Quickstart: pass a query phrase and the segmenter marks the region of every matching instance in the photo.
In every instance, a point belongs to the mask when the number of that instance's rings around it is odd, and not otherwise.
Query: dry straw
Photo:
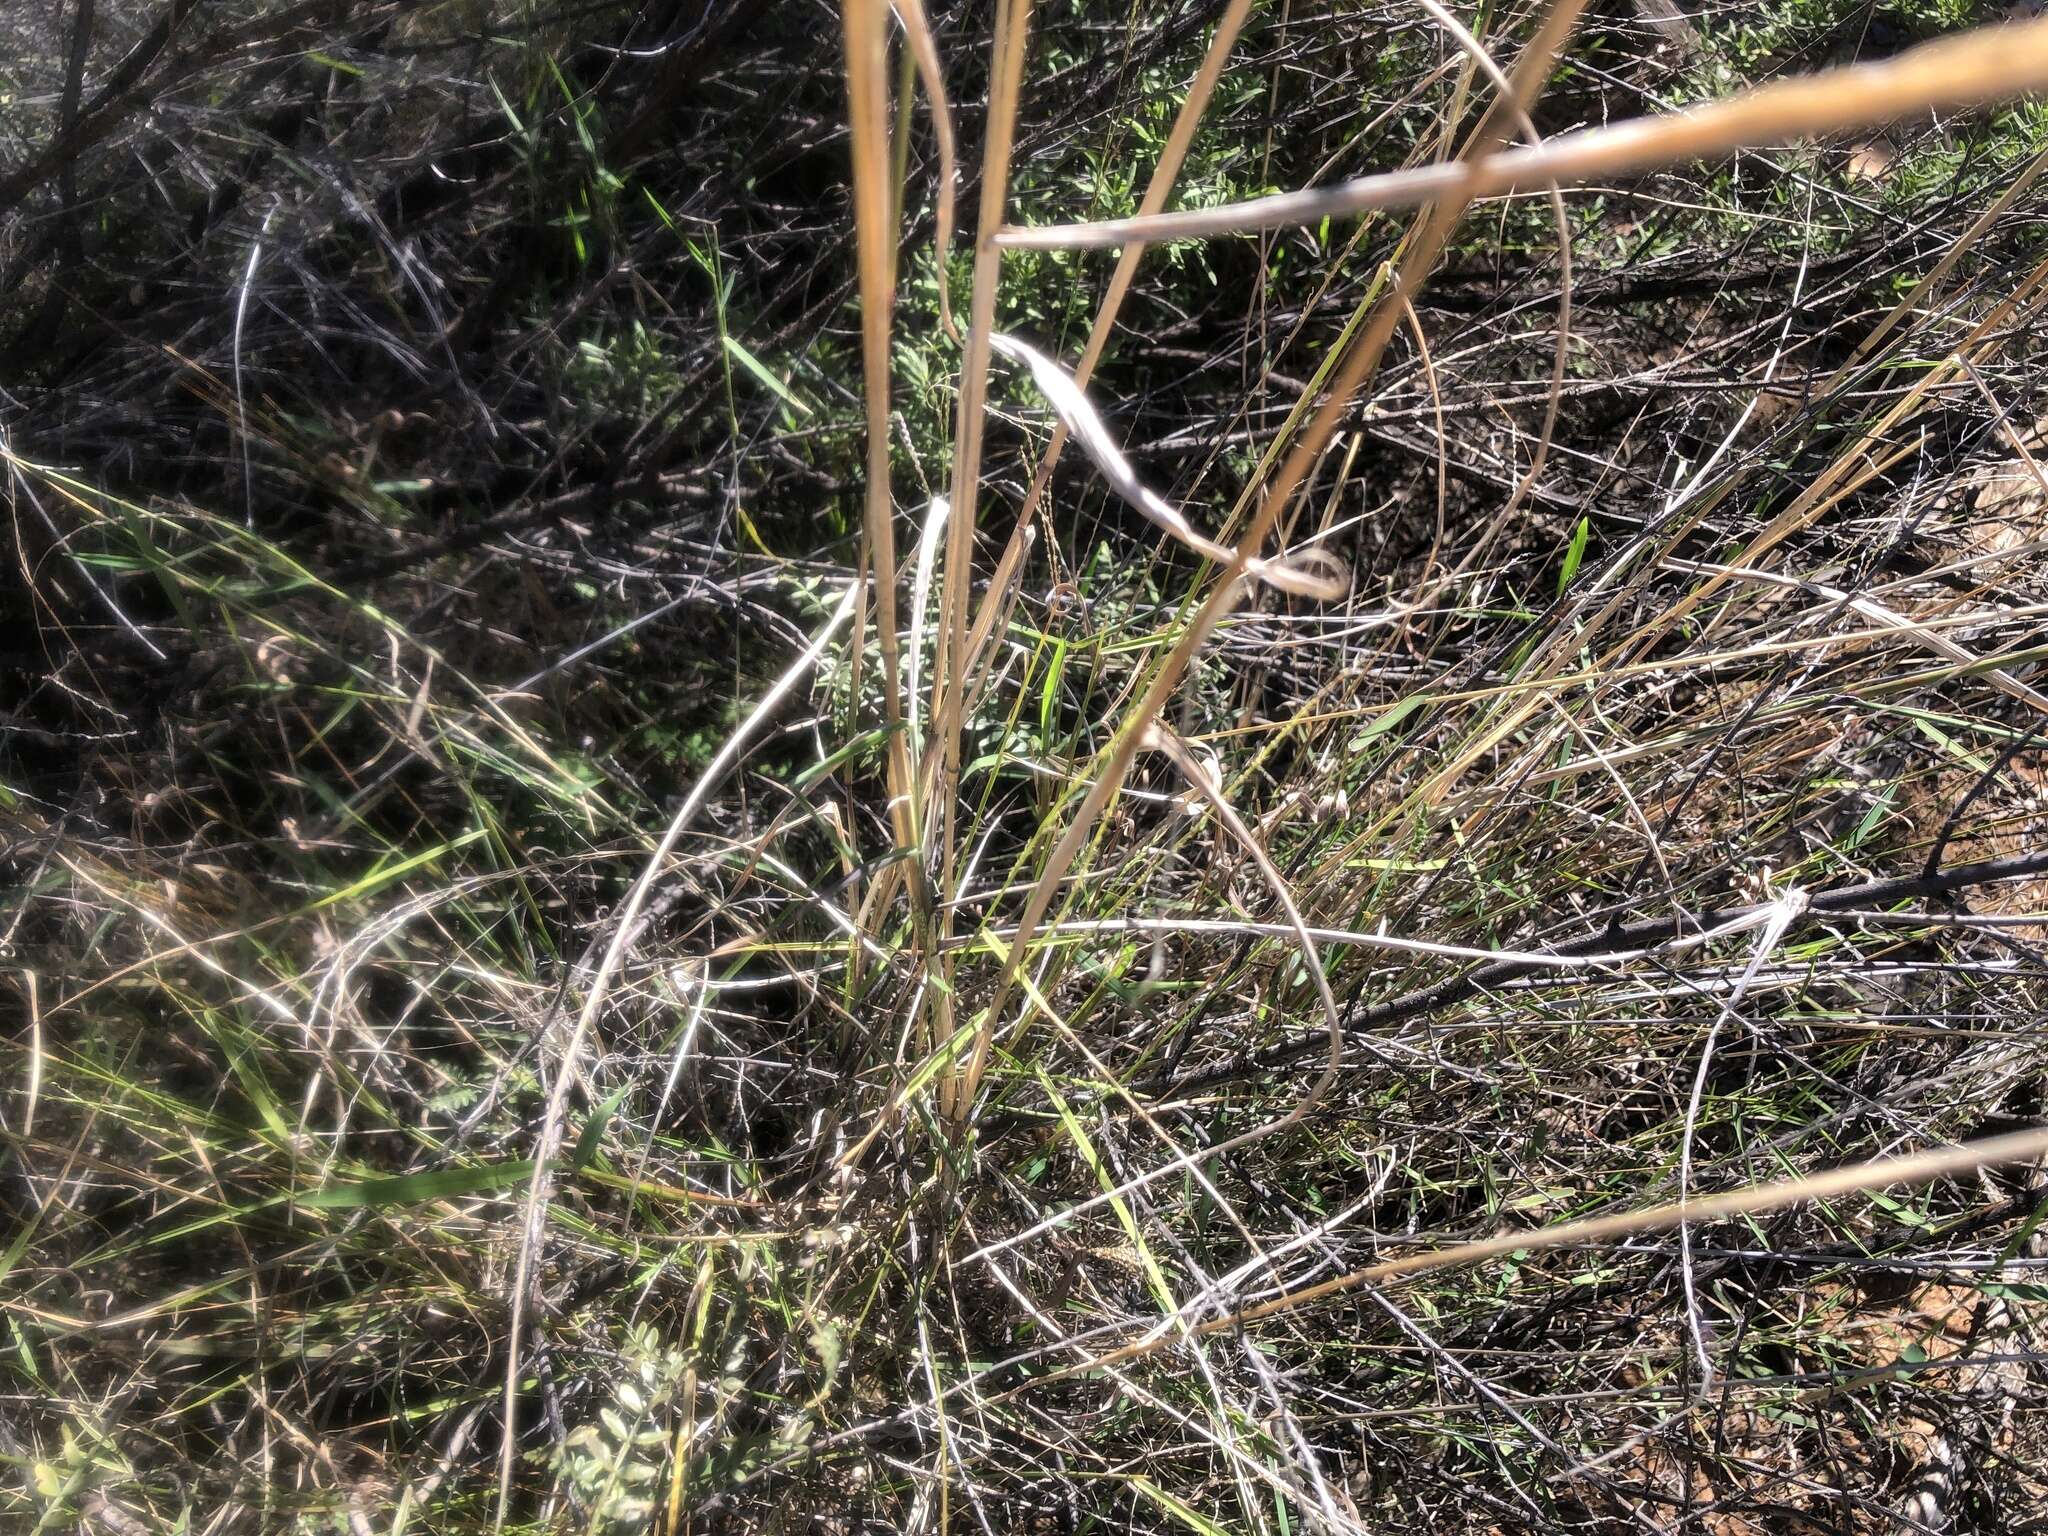
[[[1032,935],[1046,916],[1069,868],[1127,778],[1151,722],[1159,718],[1201,648],[1236,602],[1240,584],[1235,578],[1255,559],[1327,448],[1358,389],[1373,372],[1406,302],[1438,257],[1464,209],[1463,198],[1440,205],[1409,237],[1397,277],[1359,333],[1331,388],[1278,470],[1227,568],[1230,577],[1210,596],[1126,716],[1075,816],[1051,851],[1019,918],[1017,943],[1010,948],[985,1017],[976,1066],[986,1059],[989,1041],[1006,1006]],[[1464,153],[1480,158],[1502,143],[1509,125],[1527,111],[1583,7],[1584,0],[1559,0],[1549,8],[1513,74],[1514,96],[1500,99],[1468,141]]]
[[[1203,237],[1298,225],[1366,211],[1421,206],[1447,197],[1467,201],[1630,174],[1758,147],[1894,122],[1923,112],[1971,108],[2048,88],[2048,18],[1976,30],[1926,43],[1890,59],[1767,85],[1692,110],[1644,117],[1458,163],[1452,162],[1210,208],[1080,224],[1005,228],[994,237],[999,245],[1015,249],[1102,248],[1126,243]]]
[[[1196,1323],[1178,1315],[1161,1320],[1139,1338],[1079,1363],[1034,1379],[1028,1387],[1097,1371],[1109,1370],[1156,1353],[1183,1338],[1199,1338],[1238,1329],[1364,1288],[1448,1268],[1474,1264],[1521,1253],[1605,1243],[1619,1238],[1738,1216],[1749,1216],[1896,1185],[1913,1185],[1982,1168],[2023,1163],[2048,1155],[2048,1129],[2034,1129],[1897,1158],[1860,1163],[1820,1173],[1634,1211],[1627,1211],[1530,1230],[1513,1230],[1449,1247],[1414,1253],[1341,1274]]]
[[[964,1070],[913,1077],[936,1082],[941,1119],[957,1126],[969,1118],[1007,1003],[1069,871],[1143,750],[1166,750],[1234,838],[1247,843],[1279,894],[1291,933],[1313,958],[1315,938],[1213,774],[1157,723],[1197,654],[1252,580],[1312,596],[1328,593],[1323,572],[1263,552],[1306,487],[1401,320],[1474,200],[1637,172],[1949,108],[1971,107],[2048,85],[2048,21],[1989,29],[1928,44],[1888,61],[1759,88],[1714,104],[1503,149],[1510,130],[1522,127],[1583,9],[1583,0],[1552,0],[1510,74],[1478,60],[1497,97],[1481,122],[1446,163],[1184,214],[1159,211],[1248,7],[1229,6],[1136,218],[1024,229],[1001,222],[1029,23],[1029,0],[1005,0],[998,8],[973,291],[967,322],[931,701],[933,740],[913,782],[892,757],[891,791],[900,812],[906,790],[932,815],[909,817],[919,868],[936,866],[938,903],[917,934],[935,984],[927,989],[927,1062],[944,1063],[972,1036]],[[1072,437],[1118,493],[1184,545],[1218,564],[1222,578],[1122,715],[1071,819],[1044,857],[1002,957],[992,996],[971,1027],[953,1020],[954,965],[974,947],[952,941],[959,730],[979,684],[973,666],[1006,603],[1029,543],[1028,526],[1062,442]],[[1327,385],[1310,390],[1253,482],[1257,505],[1234,547],[1210,538],[1141,481],[1085,392],[1144,242],[1233,234],[1394,207],[1420,209],[1384,287],[1340,349]],[[1181,1311],[1132,1341],[1055,1374],[1105,1369],[1154,1353],[1177,1339],[1241,1327],[1363,1286],[1524,1250],[1595,1242],[2040,1156],[2048,1150],[2048,1130],[1996,1140],[1408,1255],[1197,1322]],[[884,87],[873,2],[848,5],[849,74],[869,370],[870,551],[881,588],[884,654],[893,641],[888,595],[895,573],[886,484],[887,298],[879,284],[893,275],[893,203],[864,180],[884,163]],[[1000,353],[1028,370],[1060,422],[989,589],[968,627],[988,360]],[[1075,373],[995,328],[996,274],[1002,250],[1123,246],[1124,253]],[[937,118],[947,115],[930,29],[913,4],[901,12]],[[951,129],[942,127],[941,252],[950,233]],[[1328,1083],[1343,1041],[1333,1026],[1331,1067],[1294,1109],[1253,1136],[1293,1123]],[[850,1169],[914,1088],[909,1084],[841,1162]],[[1824,477],[1797,509],[1809,517],[1843,491]],[[886,661],[892,728],[903,719],[893,656]],[[919,559],[919,593],[930,584],[934,522]]]

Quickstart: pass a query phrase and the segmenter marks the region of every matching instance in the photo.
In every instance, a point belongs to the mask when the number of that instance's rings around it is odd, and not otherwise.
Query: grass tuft
[[[2043,1239],[2048,407],[2040,380],[2048,22],[1792,1],[1761,8],[1162,6],[740,8],[92,1],[0,18],[0,470],[13,539],[0,620],[0,1531],[446,1535],[756,1531],[2020,1530],[2048,1492],[2048,1445],[2031,1404]]]

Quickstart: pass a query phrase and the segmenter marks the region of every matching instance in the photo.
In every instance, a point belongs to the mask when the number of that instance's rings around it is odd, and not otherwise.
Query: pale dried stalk
[[[1030,0],[1000,0],[982,173],[982,191],[968,330],[964,344],[941,600],[932,717],[937,759],[930,786],[938,828],[938,929],[927,957],[940,974],[928,993],[932,1021],[927,1040],[933,1046],[953,1036],[953,957],[942,947],[951,930],[957,879],[956,817],[961,731],[969,672],[968,627],[985,403],[1000,256],[991,239],[1002,221],[1029,24]],[[940,1082],[937,1101],[942,1118],[957,1123],[972,1100],[979,1074],[971,1067]]]
[[[957,156],[953,123],[936,42],[921,0],[891,0],[905,33],[909,49],[929,101],[938,162],[934,244],[940,322],[948,335],[958,339],[959,332],[951,310],[948,263],[955,220]]]
[[[1985,659],[1951,639],[1927,621],[1912,619],[1872,598],[1815,580],[1754,568],[1666,557],[1658,562],[1663,568],[1693,574],[1735,579],[1804,591],[1865,616],[1890,629],[1911,636],[1927,648],[1952,661],[1975,668]],[[1983,674],[1994,686],[2038,713],[2048,716],[2048,697],[2003,668],[1994,667]]]
[[[1449,579],[1455,579],[1478,562],[1519,509],[1541,475],[1554,440],[1568,364],[1572,310],[1573,276],[1569,219],[1560,188],[1554,181],[1546,189],[1558,242],[1559,280],[1558,316],[1549,393],[1530,464],[1487,529]],[[1482,44],[1439,0],[1417,0],[1496,88],[1499,101],[1510,105],[1516,124],[1533,149],[1544,141],[1527,110],[1515,103],[1514,87]],[[1404,317],[1412,328],[1425,370],[1428,366],[1428,349],[1411,301],[1403,300]],[[1448,453],[1439,416],[1439,520],[1442,516],[1443,476]],[[1442,587],[1425,584],[1422,594],[1402,606],[1412,611],[1434,601]]]
[[[1109,429],[1076,380],[1051,359],[1016,338],[998,333],[990,338],[994,351],[1026,367],[1063,426],[1118,494],[1190,550],[1227,567],[1238,562],[1235,552],[1200,533],[1183,513],[1150,488],[1119,449]],[[1241,562],[1246,575],[1276,589],[1326,601],[1339,597],[1346,588],[1332,571],[1333,558],[1316,549],[1299,560],[1251,558]]]
[[[522,1335],[535,1262],[551,1196],[554,1164],[561,1140],[569,1086],[576,1076],[577,1059],[609,995],[609,986],[638,930],[638,917],[654,884],[689,823],[793,688],[816,664],[858,605],[859,586],[850,586],[820,631],[721,747],[676,812],[613,921],[614,930],[567,1041],[546,1103],[534,1153],[534,1170],[525,1201],[511,1288],[498,1495],[493,1531],[502,1530],[508,1512],[517,1446],[518,1387],[522,1364]]]
[[[1147,728],[1144,745],[1170,758],[1195,797],[1210,808],[1228,836],[1238,843],[1265,879],[1287,922],[1272,927],[1296,939],[1328,1031],[1324,1066],[1311,1086],[1284,1114],[1213,1145],[1178,1154],[1169,1161],[1092,1196],[1025,1231],[977,1249],[969,1258],[984,1258],[1176,1174],[1192,1172],[1199,1179],[1202,1166],[1296,1126],[1329,1094],[1340,1076],[1344,1046],[1343,1020],[1320,957],[1316,936],[1301,913],[1288,882],[1260,840],[1228,800],[1213,767],[1201,760],[1174,731],[1155,722]],[[1048,1017],[1061,1022],[1028,982],[1026,987]],[[1148,1112],[1138,1105],[1140,1116],[1156,1126]],[[1237,1214],[1223,1204],[1233,1222]]]
[[[1251,9],[1252,0],[1229,0],[1202,62],[1185,95],[1139,205],[1139,215],[1155,214],[1165,207],[1204,112]],[[1009,609],[1015,575],[1035,534],[1035,516],[1063,450],[1067,434],[1063,424],[1056,427],[1038,465],[1017,520],[989,588],[976,613],[967,648],[969,659],[980,659],[1001,615]],[[1123,246],[1073,375],[1076,385],[1085,390],[1106,345],[1146,247],[1141,240]],[[967,694],[970,707],[981,691],[986,668],[977,669]]]
[[[1344,1043],[1342,1018],[1321,961],[1317,943],[1294,898],[1288,882],[1264,846],[1225,797],[1222,785],[1211,766],[1200,761],[1175,731],[1155,721],[1146,728],[1145,745],[1168,756],[1199,798],[1209,805],[1228,834],[1243,848],[1260,872],[1280,906],[1289,931],[1301,947],[1303,963],[1313,985],[1329,1035],[1325,1064],[1316,1081],[1285,1115],[1189,1156],[1194,1161],[1208,1161],[1294,1126],[1334,1087],[1341,1068]]]
[[[2036,155],[2004,191],[1943,254],[1933,267],[1910,289],[1871,331],[1817,393],[1823,398],[1830,396],[1856,373],[1884,339],[1916,307],[1924,296],[1945,278],[1957,261],[1974,248],[1980,238],[2048,167],[2048,150]]]
[[[2039,308],[2048,294],[2048,261],[2044,261],[1971,330],[1948,357],[1923,373],[1900,400],[1868,426],[1743,549],[1743,566],[1759,569],[1768,553],[1801,529],[1813,524],[1844,498],[1916,448],[1912,444],[1888,449],[1898,439],[1897,427],[1937,395],[1936,391],[1974,354],[1995,351],[2018,316]],[[1599,655],[1594,669],[1570,668],[1574,675],[1618,676],[1661,641],[1733,577],[1717,574]],[[1499,714],[1437,767],[1413,793],[1422,804],[1439,804],[1472,765],[1522,728],[1538,706],[1532,698]],[[1531,687],[1565,657],[1586,648],[1633,600],[1628,590],[1619,590],[1597,612],[1530,657],[1525,667]],[[1685,516],[1662,533],[1660,559],[1676,548],[1713,510],[1717,497],[1705,496],[1693,504]]]
[[[1680,1225],[1762,1213],[1893,1185],[1925,1183],[1939,1177],[1994,1166],[2024,1163],[2048,1153],[2048,1129],[2037,1128],[1953,1147],[1848,1166],[1822,1173],[1634,1211],[1628,1211],[1532,1230],[1509,1230],[1491,1237],[1381,1262],[1195,1324],[1181,1318],[1163,1319],[1138,1340],[1072,1366],[1047,1373],[988,1401],[993,1402],[1070,1377],[1111,1369],[1156,1353],[1181,1338],[1197,1338],[1232,1330],[1368,1286],[1438,1270],[1482,1262],[1520,1252],[1589,1245],[1641,1233],[1669,1230]]]
[[[995,236],[1004,247],[1022,249],[1104,248],[1135,240],[1187,239],[1305,224],[1370,210],[1420,206],[1440,199],[1475,200],[1554,185],[1572,185],[1854,128],[1876,126],[1927,111],[1971,108],[2048,88],[2048,19],[1984,27],[1920,45],[1893,58],[1766,85],[1696,108],[1563,135],[1536,146],[1246,201],[1213,208],[1070,225],[1005,228]]]
[[[1358,389],[1373,372],[1406,301],[1435,261],[1465,206],[1461,199],[1443,203],[1409,244],[1398,278],[1374,313],[1323,402],[1285,460],[1240,543],[1226,575],[1122,722],[1100,773],[1050,854],[1019,918],[1017,942],[1011,946],[989,1007],[972,1070],[978,1075],[1031,940],[1093,826],[1123,785],[1149,726],[1161,714],[1200,648],[1236,601],[1243,561],[1254,558],[1331,440]],[[1506,122],[1527,111],[1586,0],[1558,0],[1546,14],[1514,73],[1515,96],[1498,101],[1468,145],[1468,153],[1483,156],[1504,139]]]
[[[911,620],[908,635],[910,651],[907,661],[907,722],[913,760],[922,760],[922,729],[920,719],[920,674],[928,602],[936,561],[938,542],[951,513],[948,502],[942,496],[931,499],[924,526],[920,534],[913,571]]]
[[[887,56],[887,12],[882,0],[846,0],[843,13],[863,343],[863,378],[867,425],[865,531],[869,566],[873,573],[885,716],[889,728],[886,759],[892,829],[900,847],[913,847],[919,839],[907,739],[903,730],[897,627],[896,563],[889,440],[890,340],[896,270],[895,201],[890,191]]]

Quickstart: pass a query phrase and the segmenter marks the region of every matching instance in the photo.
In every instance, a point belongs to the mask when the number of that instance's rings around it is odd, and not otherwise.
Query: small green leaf
[[[604,1130],[611,1117],[630,1090],[631,1084],[622,1086],[609,1096],[587,1120],[571,1155],[570,1164],[571,1171],[580,1171],[588,1165],[598,1152]]]
[[[494,77],[487,77],[493,94],[501,109],[516,133],[523,136],[526,132],[525,126],[518,115],[497,84]]]
[[[1140,1476],[1130,1480],[1130,1486],[1152,1502],[1181,1525],[1200,1536],[1229,1536],[1224,1528],[1152,1482],[1148,1477]]]
[[[416,1203],[508,1188],[530,1180],[535,1169],[532,1159],[525,1159],[483,1166],[439,1169],[412,1174],[334,1185],[296,1197],[296,1204],[313,1209],[337,1210],[369,1208]]]
[[[1427,695],[1413,695],[1402,700],[1370,722],[1363,728],[1355,739],[1359,743],[1368,742],[1386,733],[1428,702]]]
[[[1590,538],[1590,519],[1582,515],[1576,526],[1566,551],[1559,578],[1558,589],[1560,595],[1566,590],[1579,569]]]
[[[1847,850],[1855,850],[1870,836],[1890,809],[1897,784],[1890,784],[1875,798],[1856,828],[1851,832],[1844,845]]]
[[[728,335],[722,338],[725,349],[763,384],[800,415],[811,415],[811,409],[794,395],[785,383],[733,337]]]
[[[306,55],[308,60],[347,75],[360,78],[364,76],[364,70],[356,65],[315,50],[309,50]]]

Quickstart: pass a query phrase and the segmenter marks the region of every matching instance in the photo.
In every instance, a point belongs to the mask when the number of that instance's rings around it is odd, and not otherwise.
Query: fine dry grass
[[[1830,71],[1809,57],[1754,92],[1576,0],[1474,15],[1133,12],[1099,77],[1103,20],[1011,0],[955,17],[853,0],[696,69],[710,13],[582,49],[587,19],[390,5],[351,19],[251,3],[158,45],[131,15],[14,32],[4,187],[65,187],[6,224],[6,334],[23,377],[0,421],[16,570],[0,784],[5,1045],[0,1528],[39,1532],[926,1531],[1907,1531],[1930,1460],[1963,1458],[1950,1525],[2028,1530],[2048,1492],[2048,1444],[2029,1392],[2042,1157],[2048,496],[2041,115],[2010,97],[2048,86],[2048,20],[1995,25]],[[77,218],[90,198],[173,196],[201,163],[215,184],[169,236]],[[196,125],[182,160],[99,87],[130,58],[160,107]],[[1280,196],[1203,123],[1277,122],[1261,164],[1333,169]],[[388,408],[324,405],[288,362],[386,372]],[[1844,135],[1893,120],[1907,163],[1879,190]],[[1382,79],[1319,30],[1424,45]],[[831,176],[802,202],[783,141],[829,145]],[[434,146],[457,102],[492,125],[457,156]],[[1750,265],[1658,244],[1671,222]]]

